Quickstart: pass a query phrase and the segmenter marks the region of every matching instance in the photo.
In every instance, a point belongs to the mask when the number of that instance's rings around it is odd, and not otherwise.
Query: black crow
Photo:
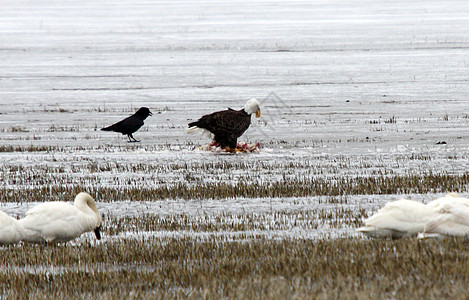
[[[153,115],[147,107],[141,107],[136,113],[129,117],[108,127],[103,128],[100,130],[107,131],[112,131],[121,133],[128,136],[130,142],[140,142],[134,138],[132,134],[138,130],[138,129],[144,125],[144,121],[147,117]]]

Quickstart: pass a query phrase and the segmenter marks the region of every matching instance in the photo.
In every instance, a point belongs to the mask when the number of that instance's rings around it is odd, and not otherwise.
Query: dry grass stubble
[[[469,263],[467,250],[469,241],[464,239],[426,240],[375,241],[350,239],[324,240],[278,240],[260,239],[241,242],[222,243],[218,241],[196,242],[190,239],[159,239],[151,237],[139,240],[122,240],[95,245],[86,242],[79,247],[68,245],[51,246],[23,245],[3,248],[1,258],[0,286],[2,296],[12,298],[28,296],[41,297],[69,297],[80,298],[86,296],[106,298],[125,297],[151,298],[157,296],[164,298],[217,298],[221,297],[232,298],[340,298],[344,299],[361,298],[442,298],[463,299],[469,293],[468,278]]]
[[[460,192],[468,191],[469,173],[448,173],[436,167],[424,172],[395,172],[391,169],[395,162],[361,158],[358,167],[352,159],[339,157],[294,163],[212,163],[198,168],[193,165],[171,163],[166,166],[148,164],[81,162],[72,161],[73,168],[68,169],[67,155],[58,155],[59,163],[52,160],[39,167],[35,165],[3,165],[1,174],[6,186],[0,188],[0,198],[5,202],[45,201],[71,199],[81,190],[89,191],[98,201],[107,202],[127,200],[146,201],[165,199],[207,199],[327,196],[326,202],[337,206],[328,210],[312,207],[308,210],[259,214],[249,211],[242,215],[226,213],[209,217],[178,214],[159,216],[151,212],[135,217],[106,216],[105,231],[110,238],[96,244],[87,242],[54,246],[20,245],[0,248],[0,298],[122,298],[309,298],[360,298],[465,298],[469,290],[467,248],[469,241],[461,239],[438,241],[427,240],[375,241],[356,239],[324,239],[270,238],[258,232],[265,230],[289,231],[293,226],[305,232],[314,232],[318,226],[326,224],[330,229],[358,227],[368,211],[362,209],[343,208],[349,195]],[[181,237],[155,237],[154,231],[185,231],[192,233],[254,232],[226,239],[227,235],[207,234],[208,238],[200,239],[190,235]],[[417,159],[407,157],[399,164],[425,166],[427,158]],[[32,153],[28,154],[17,161],[23,163]],[[121,238],[128,232],[133,238]],[[194,176],[203,172],[204,178]],[[314,167],[318,162],[323,167]]]

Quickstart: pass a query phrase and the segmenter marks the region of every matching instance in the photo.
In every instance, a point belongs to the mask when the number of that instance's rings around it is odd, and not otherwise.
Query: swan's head
[[[101,228],[102,218],[97,209],[97,207],[93,198],[88,193],[84,192],[80,192],[75,198],[74,203],[75,206],[83,210],[87,208],[91,209],[94,213],[96,216],[96,222],[94,230],[95,235],[98,240],[101,239],[101,235],[100,230]]]
[[[245,104],[244,108],[244,111],[249,115],[255,113],[257,118],[259,118],[261,114],[260,108],[260,104],[257,99],[253,98],[252,98]]]

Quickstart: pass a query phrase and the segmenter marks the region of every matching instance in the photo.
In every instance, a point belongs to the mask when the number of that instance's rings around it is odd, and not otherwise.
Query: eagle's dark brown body
[[[236,148],[237,144],[237,140],[249,127],[251,123],[251,115],[247,114],[244,109],[239,110],[227,109],[229,110],[220,111],[205,115],[195,122],[189,123],[189,127],[196,127],[207,130],[213,134],[214,134],[214,141],[218,143],[221,148],[228,147],[232,149]]]

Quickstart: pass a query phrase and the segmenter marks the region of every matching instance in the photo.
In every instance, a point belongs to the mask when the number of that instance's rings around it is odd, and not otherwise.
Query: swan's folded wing
[[[49,202],[36,206],[28,211],[26,217],[18,221],[24,229],[24,240],[34,242],[38,242],[65,241],[80,235],[82,231],[82,229],[77,221],[77,213],[78,209],[68,203],[60,202]]]
[[[450,193],[442,197],[441,197],[428,203],[427,206],[432,207],[436,209],[438,209],[446,205],[462,205],[468,207],[469,207],[469,199],[462,197],[461,197],[454,193]]]
[[[464,204],[447,204],[441,206],[434,218],[433,218],[425,225],[424,232],[427,233],[435,233],[443,235],[456,236],[464,236],[469,235],[469,208]]]
[[[74,213],[75,209],[75,207],[66,202],[58,201],[54,202],[48,202],[40,204],[30,209],[26,212],[26,215],[37,215],[55,217],[55,218],[59,217],[63,215],[69,215]]]
[[[415,224],[421,224],[422,228],[425,223],[429,220],[434,210],[419,202],[408,200],[398,200],[387,204],[374,215],[365,221],[365,225],[369,225],[384,228],[391,228],[397,230],[406,231],[411,225],[411,228]]]
[[[22,236],[21,237],[22,230],[21,232],[20,227],[18,224],[17,220],[11,217],[5,213],[1,211],[0,212],[0,245],[15,243],[20,241]]]
[[[365,226],[357,229],[357,231],[362,232],[368,236],[384,238],[387,237],[397,238],[407,236],[413,236],[423,231],[425,225],[430,219],[434,211],[434,209],[416,201],[406,200],[393,201],[388,203],[376,213],[370,217],[365,222]]]

